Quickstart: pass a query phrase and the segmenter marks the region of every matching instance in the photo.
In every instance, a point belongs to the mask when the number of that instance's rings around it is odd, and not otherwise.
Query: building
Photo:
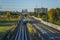
[[[28,13],[27,9],[22,9],[22,14],[26,16]]]
[[[27,9],[22,9],[22,14],[27,14],[28,10],[27,12]]]
[[[46,8],[34,8],[34,12],[43,13],[47,13],[48,9]]]

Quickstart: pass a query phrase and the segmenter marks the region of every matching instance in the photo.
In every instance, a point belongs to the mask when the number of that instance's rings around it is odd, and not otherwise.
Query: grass
[[[17,25],[13,25],[13,26],[0,26],[0,36],[2,36],[7,31],[10,30],[10,33],[13,32],[17,26]],[[11,30],[10,30],[11,29]]]
[[[36,33],[36,31],[31,24],[27,23],[27,27],[30,33],[32,34]]]
[[[16,28],[16,24],[20,19],[21,21],[21,17],[17,18],[16,18],[9,20],[4,20],[4,17],[1,21],[0,19],[0,24],[3,24],[1,25],[0,26],[0,36],[1,36],[8,30],[12,28],[13,28],[10,33],[14,32],[12,31]],[[13,27],[13,25],[14,25],[14,26]]]
[[[56,21],[55,24],[60,26],[60,21]]]
[[[9,22],[2,22],[3,24],[6,24],[6,23],[9,24],[9,26],[8,25],[2,25],[2,26],[0,25],[0,35],[3,35],[8,30],[14,27],[15,29],[16,25],[13,25],[13,24],[15,24],[15,22],[14,23],[9,21]],[[12,23],[12,26],[11,26]],[[10,23],[9,22],[10,22]]]
[[[0,23],[14,23],[18,21],[16,21],[0,21]]]
[[[19,21],[15,20],[17,21],[10,21],[4,20],[6,21],[0,21],[0,26],[11,26],[17,23]]]
[[[2,35],[8,30],[12,27],[10,26],[0,26],[0,35]]]
[[[8,35],[8,40],[12,39],[11,38],[12,35],[13,37],[14,31],[16,29],[17,25],[15,25],[10,31]]]
[[[2,28],[0,32],[0,35],[2,38],[9,29],[8,36],[6,39],[2,39],[4,40],[10,40],[12,35],[14,34],[14,30],[16,29],[17,25],[14,25],[10,27],[9,26],[1,27],[0,28]]]
[[[38,34],[38,33],[34,27],[32,27],[34,26],[28,23],[27,26],[29,32],[32,38],[32,40],[41,40],[41,39]]]
[[[6,40],[10,40],[12,35],[14,34],[14,31],[16,28],[18,23],[17,24],[15,24],[16,23],[16,21],[14,21],[15,23],[11,22],[10,21],[6,22],[7,23],[9,22],[10,24],[12,24],[12,26],[10,25],[9,26],[5,25],[4,26],[2,25],[2,26],[0,26],[0,36],[3,37],[5,34],[9,30],[9,32],[8,32],[8,37],[6,38]],[[2,23],[5,23],[5,22],[2,22]],[[13,23],[13,24],[12,23]]]

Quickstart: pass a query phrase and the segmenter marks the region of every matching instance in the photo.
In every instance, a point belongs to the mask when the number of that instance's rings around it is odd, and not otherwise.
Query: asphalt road
[[[19,23],[17,27],[13,33],[14,34],[10,37],[12,38],[8,40],[32,40],[27,27],[26,24],[28,22],[33,25],[33,26],[36,30],[38,33],[39,37],[43,40],[60,40],[60,31],[57,30],[48,26],[41,23],[37,21],[30,17],[27,17],[28,20],[25,20],[23,17],[21,21],[19,21]],[[7,36],[6,35],[6,37],[7,37]]]
[[[30,35],[27,28],[26,23],[27,23],[24,19],[24,17],[21,21],[20,23],[19,21],[18,27],[15,32],[16,33],[12,36],[11,40],[31,40]]]
[[[41,23],[37,21],[32,18],[28,17],[28,18],[30,22],[28,23],[31,23],[37,31],[40,36],[42,39],[43,40],[60,40],[60,32],[57,30],[48,26]]]
[[[28,31],[26,23],[27,23],[26,20],[24,19],[24,17],[19,21],[18,25],[14,31],[10,39],[6,37],[8,37],[8,33],[4,37],[1,38],[1,40],[31,40],[31,37],[28,30]],[[4,38],[4,39],[3,39]]]

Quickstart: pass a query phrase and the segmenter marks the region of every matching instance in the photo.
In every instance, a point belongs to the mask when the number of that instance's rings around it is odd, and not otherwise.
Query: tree
[[[7,19],[9,19],[10,21],[11,15],[9,11],[8,10],[6,14]]]
[[[54,22],[56,19],[56,10],[54,9],[50,9],[48,12],[48,16],[49,20],[48,18],[49,22],[55,23]]]
[[[57,16],[57,17],[60,21],[60,8],[56,8]]]

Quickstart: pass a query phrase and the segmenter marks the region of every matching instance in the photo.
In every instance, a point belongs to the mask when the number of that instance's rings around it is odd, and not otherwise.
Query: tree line
[[[59,24],[60,26],[60,8],[56,8],[56,9],[53,8],[48,11],[48,15],[47,18],[48,16],[48,21],[55,24]]]
[[[30,11],[29,15],[41,18],[45,21],[46,21],[56,24],[60,25],[60,8],[52,8],[46,13],[37,13],[39,12],[35,13],[37,12],[31,13]]]
[[[3,13],[2,11],[0,14],[0,21],[1,19],[4,20],[9,20],[16,19],[20,19],[20,12],[19,14],[15,12],[6,11],[6,12]]]

